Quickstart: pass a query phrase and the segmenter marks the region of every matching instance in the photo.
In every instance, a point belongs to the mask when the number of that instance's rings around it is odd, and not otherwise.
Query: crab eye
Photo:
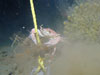
[[[50,30],[49,33],[51,33]]]

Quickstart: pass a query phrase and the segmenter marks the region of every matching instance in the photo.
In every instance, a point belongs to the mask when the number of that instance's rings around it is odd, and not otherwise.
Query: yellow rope
[[[33,0],[30,0],[31,10],[33,18],[34,25],[36,34],[36,39],[37,37],[38,44],[41,44],[41,42],[38,34],[37,27],[36,15],[35,12]],[[39,71],[41,70],[39,69],[43,69],[43,71],[45,71],[44,67],[44,63],[43,59],[39,56],[38,61],[39,59],[38,63],[39,61],[39,65],[37,70],[36,73]],[[41,62],[40,60],[41,58]]]
[[[30,0],[31,10],[33,18],[34,25],[36,34],[36,36],[38,44],[42,43],[41,42],[38,34],[37,27],[36,14],[35,13],[34,4],[33,0]]]

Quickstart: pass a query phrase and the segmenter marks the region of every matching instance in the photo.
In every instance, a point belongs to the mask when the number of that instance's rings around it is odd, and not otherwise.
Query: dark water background
[[[10,39],[8,38],[11,37],[14,33],[18,33],[16,32],[20,31],[24,34],[27,34],[27,36],[29,32],[27,31],[33,28],[33,24],[31,12],[30,7],[30,1],[28,0],[0,0],[0,46],[6,45],[11,43]],[[64,15],[62,18],[62,15],[60,11],[58,10],[57,6],[59,6],[60,8],[58,0],[34,0],[35,7],[37,18],[38,26],[42,24],[45,26],[43,27],[49,27],[53,29],[56,29],[58,26],[58,22],[59,24],[60,25],[62,25],[62,26],[59,26],[63,28],[63,27],[63,22],[65,19]],[[65,0],[66,1],[71,5],[73,2],[73,0]],[[24,25],[25,29],[22,28]],[[60,0],[62,1],[64,0],[62,0]],[[64,12],[63,10],[62,12]]]

